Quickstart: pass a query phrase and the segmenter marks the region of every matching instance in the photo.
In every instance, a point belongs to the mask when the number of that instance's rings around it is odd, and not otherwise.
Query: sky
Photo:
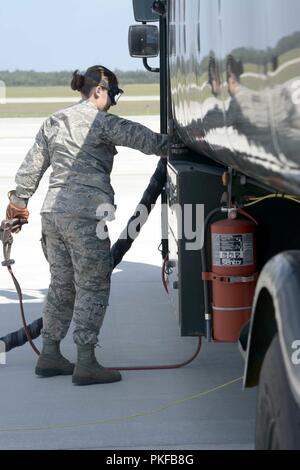
[[[128,27],[132,24],[136,24],[133,15],[132,0],[0,0],[0,70],[8,70],[12,71],[18,69],[43,71],[84,69],[91,65],[100,64],[112,69],[130,70],[143,69],[142,60],[131,58],[128,51]]]

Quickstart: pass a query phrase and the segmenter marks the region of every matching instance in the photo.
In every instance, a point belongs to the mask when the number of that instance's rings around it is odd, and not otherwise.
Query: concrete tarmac
[[[201,352],[193,363],[181,369],[167,370],[122,372],[123,380],[118,383],[83,387],[73,386],[70,377],[38,378],[34,375],[35,355],[27,344],[8,353],[5,365],[0,365],[0,449],[202,449],[252,449],[254,445],[255,390],[243,391],[240,378],[243,373],[243,361],[236,345],[224,344],[207,344],[204,339]],[[139,237],[113,274],[110,304],[99,340],[100,347],[96,350],[99,361],[107,366],[125,366],[180,363],[190,357],[195,351],[197,342],[196,338],[180,338],[177,320],[161,284],[161,256],[157,249],[160,242],[160,209],[158,205],[153,212]],[[14,271],[22,286],[27,318],[29,322],[41,316],[42,303],[49,283],[48,267],[40,247],[40,219],[39,212],[47,187],[48,171],[29,204],[30,222],[15,238],[12,254],[16,261]],[[129,149],[118,148],[111,182],[115,188],[117,209],[116,220],[108,225],[112,241],[116,240],[140,198],[159,159]],[[42,119],[0,119],[0,212],[4,218],[7,201],[7,191],[14,188],[14,176],[41,123]],[[0,270],[0,336],[20,327],[17,296],[10,278],[4,267]],[[61,345],[64,354],[71,359],[76,360],[71,331]],[[159,117],[132,118],[156,130],[159,126]],[[35,343],[40,347],[40,337]]]

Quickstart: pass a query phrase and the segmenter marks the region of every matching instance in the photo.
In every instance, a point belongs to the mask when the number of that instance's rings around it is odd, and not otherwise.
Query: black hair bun
[[[73,73],[73,75],[71,83],[71,89],[75,91],[81,91],[84,85],[84,83],[85,77],[78,71],[80,70],[75,70]]]

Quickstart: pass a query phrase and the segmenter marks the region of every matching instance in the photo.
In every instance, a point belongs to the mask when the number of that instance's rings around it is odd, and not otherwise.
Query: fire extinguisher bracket
[[[214,340],[222,342],[238,342],[240,330],[250,318],[257,276],[256,253],[256,224],[252,221],[238,218],[232,219],[228,218],[212,223],[211,228],[211,265],[210,272],[203,272],[202,277],[204,281],[211,282],[211,291],[212,327]]]
[[[219,307],[213,306],[213,310],[215,311],[232,312],[248,311],[251,310],[252,306],[250,305],[251,306],[235,307]]]
[[[226,276],[218,275],[212,272],[203,272],[202,275],[202,280],[207,281],[212,281],[210,282],[216,281],[226,283],[233,283],[231,284],[241,283],[256,282],[258,278],[258,273],[253,274],[255,275],[247,276]]]

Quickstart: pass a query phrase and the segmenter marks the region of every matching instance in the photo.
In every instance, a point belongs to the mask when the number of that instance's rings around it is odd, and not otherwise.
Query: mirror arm
[[[150,66],[149,65],[147,61],[147,58],[143,58],[143,64],[146,70],[150,72],[158,73],[160,72],[160,68],[154,68]]]

